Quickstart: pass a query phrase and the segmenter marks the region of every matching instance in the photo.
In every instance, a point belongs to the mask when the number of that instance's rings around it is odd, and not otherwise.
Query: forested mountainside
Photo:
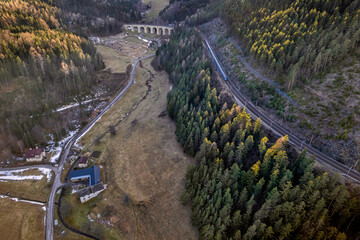
[[[60,10],[49,3],[51,1],[35,0],[8,0],[0,2],[0,129],[0,146],[2,156],[9,156],[10,149],[13,153],[22,151],[24,147],[29,147],[46,142],[45,133],[54,133],[55,140],[60,138],[65,131],[70,125],[69,120],[61,119],[57,113],[53,112],[51,108],[58,104],[82,94],[87,93],[95,82],[95,71],[103,68],[103,62],[90,41],[70,33],[63,28],[63,24],[58,17]]]
[[[224,16],[231,26],[234,33],[239,36],[246,50],[259,61],[265,64],[279,75],[285,74],[288,88],[292,87],[295,79],[304,78],[325,69],[343,58],[358,46],[360,39],[360,2],[356,0],[298,0],[294,1],[286,0],[251,0],[247,1],[239,0],[227,0],[224,9]]]
[[[199,228],[199,239],[342,239],[355,239],[359,236],[360,212],[359,190],[338,182],[337,178],[324,172],[314,170],[313,161],[306,157],[306,152],[298,154],[289,147],[287,135],[277,140],[263,132],[260,120],[252,121],[249,115],[237,105],[229,106],[220,104],[221,100],[216,88],[212,88],[208,61],[205,56],[200,36],[195,30],[183,30],[172,35],[170,42],[157,52],[161,64],[166,70],[174,87],[168,96],[168,113],[176,122],[176,134],[185,152],[196,157],[197,164],[188,170],[186,178],[186,189],[182,196],[183,203],[192,205],[192,223]]]
[[[62,9],[64,21],[72,31],[74,31],[80,34],[86,31],[89,33],[105,33],[110,34],[119,32],[123,23],[128,23],[135,22],[141,19],[141,13],[138,8],[141,4],[141,1],[135,0],[59,0],[52,0],[57,7]]]
[[[163,21],[172,23],[176,21],[177,22],[183,21],[186,17],[191,15],[195,13],[198,9],[206,6],[209,1],[210,0],[170,0],[169,5],[165,8],[159,13],[160,17]]]

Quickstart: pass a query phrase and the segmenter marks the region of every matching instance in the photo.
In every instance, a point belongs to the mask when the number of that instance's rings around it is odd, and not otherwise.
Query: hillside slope
[[[286,74],[285,81],[288,88],[293,87],[295,79],[305,78],[312,74],[315,74],[345,57],[347,53],[353,51],[360,41],[360,2],[348,0],[342,1],[315,0],[295,1],[284,0],[276,1],[255,0],[251,1],[227,0],[223,15],[231,25],[234,32],[242,40],[247,51],[260,62],[266,65],[279,76]]]
[[[360,107],[359,74],[360,58],[359,37],[360,5],[359,1],[315,1],[311,0],[299,1],[264,1],[258,0],[248,1],[226,0],[222,10],[216,10],[223,20],[215,19],[211,13],[215,8],[209,5],[186,20],[189,25],[203,24],[200,28],[205,33],[216,50],[230,77],[254,103],[260,106],[273,120],[278,122],[298,136],[305,139],[322,152],[351,167],[355,165],[359,156],[360,142]],[[240,59],[244,59],[257,72],[263,76],[255,75]],[[279,88],[290,97],[284,97],[274,89]],[[270,79],[273,85],[263,79]],[[360,170],[359,164],[355,169]]]
[[[95,71],[103,68],[103,63],[92,44],[88,40],[67,32],[58,16],[60,13],[59,9],[41,0],[14,0],[14,1],[0,1],[0,136],[1,158],[10,156],[10,152],[22,152],[25,147],[29,147],[46,142],[46,132],[54,133],[55,140],[61,137],[65,130],[71,126],[70,119],[61,119],[58,113],[54,113],[51,109],[55,105],[71,99],[78,95],[88,92],[95,81]]]
[[[355,239],[360,235],[357,226],[359,219],[359,189],[340,183],[337,178],[314,167],[312,160],[306,157],[306,151],[299,154],[289,146],[289,136],[276,139],[262,128],[261,120],[252,121],[250,115],[237,105],[221,104],[222,96],[213,85],[217,78],[211,76],[208,59],[204,56],[205,52],[198,31],[186,28],[173,34],[169,43],[162,46],[158,52],[160,62],[167,72],[174,87],[168,95],[168,114],[176,121],[176,135],[185,152],[196,157],[197,164],[187,171],[185,191],[182,195],[183,203],[192,205],[192,223],[199,228],[199,239],[348,239]],[[181,51],[177,50],[181,45]]]
[[[140,6],[142,6],[141,1],[135,0],[134,1],[128,0],[109,0],[105,1],[101,0],[53,0],[55,5],[62,10],[62,14],[65,22],[71,30],[79,34],[87,33],[88,34],[94,34],[98,33],[105,34],[117,33],[120,31],[122,24],[136,21],[141,19]]]

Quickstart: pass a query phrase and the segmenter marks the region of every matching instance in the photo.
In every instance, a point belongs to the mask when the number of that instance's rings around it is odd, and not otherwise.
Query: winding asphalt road
[[[47,164],[32,165],[8,168],[0,168],[0,171],[23,170],[27,169],[40,168],[46,168],[50,169],[54,172],[55,176],[50,194],[47,202],[46,215],[46,240],[53,240],[54,211],[55,201],[57,191],[63,184],[61,181],[61,175],[63,171],[65,164],[72,147],[86,132],[90,130],[101,117],[113,106],[119,101],[124,94],[131,86],[134,82],[135,70],[140,60],[142,60],[156,56],[152,54],[137,59],[134,63],[131,73],[129,82],[125,88],[106,106],[84,127],[80,130],[71,138],[67,141],[62,149],[58,162],[58,166]]]
[[[155,54],[147,56],[137,59],[134,63],[131,73],[129,82],[125,88],[106,106],[98,113],[98,115],[93,118],[90,123],[89,123],[72,137],[72,138],[67,141],[63,148],[58,161],[59,165],[57,170],[50,195],[48,201],[47,209],[46,214],[46,240],[53,240],[54,211],[56,192],[58,188],[62,186],[60,177],[69,154],[72,146],[88,131],[92,128],[97,121],[118,101],[131,86],[134,82],[134,78],[136,66],[137,66],[139,61],[155,56]]]
[[[244,96],[241,92],[235,85],[232,78],[228,77],[228,80],[224,82],[228,87],[231,93],[234,97],[239,106],[245,107],[247,112],[250,113],[251,117],[255,120],[260,117],[262,121],[262,125],[271,131],[276,135],[280,137],[288,135],[289,139],[289,142],[299,150],[303,150],[306,148],[308,153],[314,155],[317,161],[323,164],[328,166],[338,172],[342,175],[351,179],[355,182],[360,183],[360,173],[356,171],[328,156],[322,153],[318,150],[314,148],[305,140],[299,138],[284,128],[279,124],[267,116],[266,113],[263,113],[260,108],[256,106]],[[201,33],[202,40],[206,43],[211,47],[210,43],[206,39]],[[216,56],[211,55],[209,50],[210,55],[215,62]]]

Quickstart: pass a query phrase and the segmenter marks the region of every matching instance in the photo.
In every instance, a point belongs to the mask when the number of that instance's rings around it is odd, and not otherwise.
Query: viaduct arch
[[[137,33],[148,33],[160,35],[171,35],[173,32],[174,27],[157,25],[141,24],[124,24],[123,27],[127,30],[131,30],[132,32],[137,31],[139,32]]]

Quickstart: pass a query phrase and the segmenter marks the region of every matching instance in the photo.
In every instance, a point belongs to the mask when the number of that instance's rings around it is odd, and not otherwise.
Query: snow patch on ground
[[[45,203],[38,202],[34,201],[25,200],[13,197],[11,197],[4,195],[0,195],[0,197],[1,199],[8,198],[11,200],[18,202],[22,202],[29,203],[37,205],[45,206]],[[45,209],[46,211],[46,206]]]
[[[27,168],[29,169],[14,170],[12,170],[0,171],[0,175],[2,175],[9,176],[22,174],[24,171],[31,169],[31,167]]]
[[[88,214],[87,217],[89,220],[89,221],[93,222],[94,221]]]
[[[59,146],[55,147],[55,142],[53,140],[48,143],[52,145],[50,148],[49,152],[52,152],[53,154],[51,158],[50,157],[50,162],[53,163],[57,163],[58,160],[63,146],[67,141],[77,133],[78,129],[77,130],[69,132],[67,137],[63,138],[62,140],[58,142],[58,145]]]
[[[73,103],[59,108],[57,110],[56,108],[56,112],[60,112],[74,107],[77,107],[81,104],[77,103]],[[89,103],[93,101],[95,101],[98,99],[91,99],[81,102],[82,105]]]
[[[95,36],[90,36],[89,38],[93,44],[97,44],[101,42],[100,38]]]
[[[47,178],[47,182],[50,182],[52,176],[51,169],[44,168],[30,167],[29,168],[20,170],[14,170],[4,171],[0,171],[0,181],[3,182],[8,182],[6,181],[1,181],[4,180],[15,180],[19,181],[24,180],[41,180],[45,174]],[[19,176],[25,171],[29,170],[32,169],[36,169],[44,175],[29,175]]]
[[[43,177],[43,175],[28,175],[26,176],[0,176],[0,179],[11,180],[21,181],[24,180],[41,180]]]
[[[50,162],[52,163],[56,163],[60,155],[61,151],[61,147],[58,147],[54,148],[54,155],[50,158]]]
[[[51,169],[43,168],[38,168],[38,170],[44,174],[45,176],[46,174],[47,180],[48,184],[51,180],[52,174],[51,172],[53,171]]]
[[[142,38],[139,36],[138,37],[139,39],[143,41],[148,43],[149,41],[149,40]]]
[[[78,143],[83,136],[90,130],[92,129],[92,128],[96,123],[97,122],[103,117],[101,115],[83,134],[80,135],[82,136],[79,136],[74,144],[74,146],[79,147],[81,147]]]

